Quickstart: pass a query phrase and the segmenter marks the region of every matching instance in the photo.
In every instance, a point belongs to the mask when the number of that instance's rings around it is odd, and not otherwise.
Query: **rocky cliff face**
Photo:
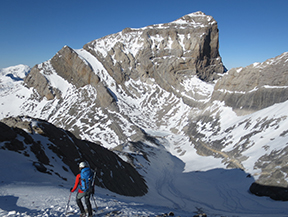
[[[42,100],[45,96],[48,100],[51,100],[55,98],[55,97],[60,98],[60,94],[61,94],[57,88],[53,88],[49,83],[49,81],[41,71],[43,72],[44,69],[45,71],[45,74],[51,73],[51,70],[45,70],[45,68],[46,67],[38,66],[34,66],[31,70],[29,74],[25,77],[24,82],[27,86],[29,88],[31,87],[36,90]]]
[[[217,23],[211,16],[208,16],[201,12],[197,12],[183,17],[173,22],[164,24],[154,25],[139,29],[134,29],[126,28],[121,32],[96,40],[84,45],[84,49],[94,55],[103,65],[107,71],[119,85],[130,79],[135,80],[139,78],[144,81],[148,78],[154,78],[157,84],[164,89],[176,93],[183,90],[181,83],[189,76],[197,75],[200,79],[208,82],[217,79],[225,70],[219,54],[219,37]]]
[[[99,82],[99,78],[93,71],[93,70],[89,64],[89,63],[84,60],[80,58],[74,50],[67,46],[64,46],[51,60],[51,65],[58,75],[62,77],[70,83],[74,85],[78,88],[82,87],[89,84],[94,87],[96,87]]]
[[[232,69],[222,78],[216,83],[212,97],[212,100],[217,100],[224,101],[226,105],[240,112],[242,109],[242,113],[246,111],[251,112],[265,108],[274,104],[286,101],[288,98],[288,65],[287,63],[288,53],[284,53],[281,55],[270,59],[262,63],[255,63],[249,66],[242,68],[236,68]]]

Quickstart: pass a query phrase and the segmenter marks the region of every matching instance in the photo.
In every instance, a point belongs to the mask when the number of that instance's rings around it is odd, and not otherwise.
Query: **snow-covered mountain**
[[[281,216],[286,210],[284,202],[280,204],[248,193],[249,188],[254,181],[259,185],[287,187],[287,132],[288,121],[286,111],[287,106],[288,74],[288,52],[261,63],[256,63],[244,68],[231,69],[227,73],[219,54],[218,30],[217,23],[212,17],[197,11],[170,23],[154,25],[138,29],[127,28],[120,32],[89,42],[80,49],[75,49],[65,46],[50,59],[29,69],[23,66],[12,67],[1,70],[0,87],[0,118],[28,116],[34,119],[39,118],[70,132],[80,139],[99,144],[115,153],[125,161],[131,164],[145,180],[148,187],[148,193],[140,198],[133,198],[133,201],[150,205],[162,206],[183,212],[183,216],[202,210],[211,216],[224,215],[252,216],[256,214],[270,216]],[[8,152],[1,150],[2,154]]]

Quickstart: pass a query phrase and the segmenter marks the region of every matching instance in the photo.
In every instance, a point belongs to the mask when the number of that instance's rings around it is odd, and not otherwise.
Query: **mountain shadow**
[[[274,200],[281,201],[288,201],[288,188],[275,186],[264,185],[254,182],[250,187],[249,189],[251,193],[256,195],[259,196],[265,196],[269,197]]]
[[[2,209],[4,211],[10,212],[15,211],[23,213],[28,213],[32,210],[30,210],[24,207],[19,207],[17,204],[17,200],[18,202],[19,197],[12,196],[8,195],[9,196],[0,196],[0,209]],[[2,217],[1,213],[0,214]]]

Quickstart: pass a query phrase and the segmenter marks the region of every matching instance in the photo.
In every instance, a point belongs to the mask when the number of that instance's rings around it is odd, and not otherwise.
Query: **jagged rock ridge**
[[[124,195],[131,196],[141,196],[147,193],[147,187],[144,180],[134,168],[129,164],[125,162],[114,153],[97,144],[77,139],[74,135],[69,132],[54,126],[43,120],[30,118],[31,117],[18,117],[12,118],[3,119],[0,123],[1,134],[0,139],[1,149],[15,151],[33,159],[30,155],[33,154],[38,161],[34,161],[32,165],[42,165],[35,168],[50,175],[55,174],[66,181],[66,179],[62,174],[70,169],[75,175],[79,173],[78,164],[84,160],[89,164],[92,169],[97,168],[97,179],[95,180],[95,184],[108,189],[113,192]],[[63,167],[62,173],[53,171],[53,164],[57,163],[58,160],[63,161],[67,167]],[[49,158],[47,154],[48,150],[50,150],[54,153],[55,157]],[[57,155],[58,159],[54,159]],[[45,143],[42,141],[48,141]]]

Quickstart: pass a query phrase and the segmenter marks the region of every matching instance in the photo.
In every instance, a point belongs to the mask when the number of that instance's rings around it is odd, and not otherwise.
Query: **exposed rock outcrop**
[[[60,97],[60,93],[61,94],[58,89],[51,87],[51,85],[49,83],[48,79],[41,73],[39,72],[43,69],[40,67],[39,68],[36,64],[31,70],[29,74],[25,77],[24,82],[29,88],[33,87],[37,91],[41,98],[45,97],[49,100],[51,100],[55,98],[56,96],[59,97]]]
[[[284,201],[288,201],[288,191],[287,187],[272,186],[266,185],[262,185],[258,183],[254,182],[249,188],[250,192],[258,196],[265,196],[269,197],[274,200]]]
[[[130,196],[141,196],[147,193],[147,188],[145,181],[131,165],[125,162],[114,153],[106,149],[99,144],[77,139],[72,133],[56,127],[53,125],[43,120],[37,119],[33,119],[29,117],[18,117],[14,118],[9,118],[1,120],[0,125],[1,134],[0,137],[0,142],[3,142],[1,148],[5,150],[15,151],[23,154],[27,157],[29,157],[29,148],[34,154],[38,161],[33,163],[37,170],[51,174],[55,173],[53,170],[53,162],[54,158],[49,158],[44,150],[49,149],[58,156],[58,160],[62,160],[75,175],[79,173],[78,164],[81,161],[87,161],[92,169],[97,168],[97,179],[95,180],[95,184],[108,189],[113,192],[123,195]],[[49,142],[45,143],[39,141],[39,135],[43,138],[41,141],[45,141],[48,139]],[[61,177],[61,174],[57,173],[58,176],[65,180],[65,177]],[[37,135],[37,139],[34,139],[34,135]]]
[[[34,87],[35,89],[41,97],[41,98],[46,97],[49,101],[56,97],[61,99],[61,92],[58,88],[53,87],[49,80],[46,76],[51,74],[56,73],[77,88],[80,88],[89,85],[96,89],[97,93],[97,98],[96,100],[99,106],[101,106],[105,108],[108,107],[113,110],[117,110],[117,106],[114,102],[115,100],[113,96],[109,90],[103,84],[93,70],[89,63],[80,57],[74,50],[67,46],[64,46],[51,60],[35,66],[31,69],[31,71],[28,75],[24,80],[24,82],[29,88]]]
[[[240,112],[239,110],[251,112],[265,108],[274,104],[286,101],[288,98],[288,51],[274,58],[269,59],[262,63],[255,63],[244,68],[233,68],[216,83],[212,97],[212,100],[217,100],[224,101],[226,105]]]
[[[89,84],[95,87],[98,83],[99,82],[99,78],[94,72],[90,65],[84,60],[80,58],[74,50],[67,46],[64,46],[50,61],[52,66],[58,74],[70,83],[76,86],[77,88],[82,87]]]

